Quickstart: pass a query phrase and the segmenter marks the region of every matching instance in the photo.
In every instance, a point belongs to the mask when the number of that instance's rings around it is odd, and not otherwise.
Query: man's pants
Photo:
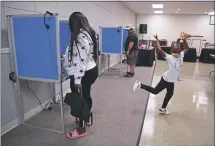
[[[137,58],[138,54],[138,51],[136,50],[134,51],[130,51],[129,55],[127,57],[127,64],[130,65],[136,65]]]

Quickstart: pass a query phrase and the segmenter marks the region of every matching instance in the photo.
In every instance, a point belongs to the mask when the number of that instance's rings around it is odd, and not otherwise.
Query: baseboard
[[[25,112],[24,119],[25,121],[36,115],[42,111],[42,109],[40,105],[35,108],[26,113]],[[48,104],[49,100],[45,102],[42,104],[42,107],[44,107]]]
[[[1,128],[1,136],[5,134],[14,128],[19,125],[19,123],[18,118],[17,118],[13,120],[7,124],[2,127]]]

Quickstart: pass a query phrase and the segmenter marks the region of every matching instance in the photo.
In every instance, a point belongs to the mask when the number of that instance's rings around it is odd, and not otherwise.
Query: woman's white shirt
[[[73,48],[73,53],[71,61],[70,58],[70,45],[67,47],[66,52],[64,56],[64,62],[63,66],[67,72],[68,75],[70,76],[74,75],[75,80],[75,84],[81,84],[81,80],[82,78],[85,74],[85,72],[95,67],[96,65],[96,63],[93,57],[93,49],[94,45],[92,40],[89,34],[85,31],[81,30],[80,34],[79,34],[77,39],[79,43],[75,42],[74,41]]]

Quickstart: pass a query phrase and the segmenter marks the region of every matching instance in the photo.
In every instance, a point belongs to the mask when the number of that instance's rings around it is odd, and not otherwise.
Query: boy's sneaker
[[[163,108],[160,108],[159,110],[161,114],[164,114],[167,115],[171,113],[167,110]]]
[[[137,91],[135,90],[141,87],[141,82],[140,81],[136,81],[133,87],[133,92]]]

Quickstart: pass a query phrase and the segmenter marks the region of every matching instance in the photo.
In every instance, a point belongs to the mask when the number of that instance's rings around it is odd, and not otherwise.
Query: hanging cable
[[[37,99],[43,111],[44,110],[45,110],[43,106],[42,105],[41,101],[40,100],[36,94],[30,87],[28,81],[26,79],[26,84],[28,88],[33,94]]]
[[[46,11],[46,13],[44,15],[44,24],[47,30],[51,27],[46,23],[46,15],[49,14],[50,16],[54,16],[52,15],[54,14],[48,11]]]

